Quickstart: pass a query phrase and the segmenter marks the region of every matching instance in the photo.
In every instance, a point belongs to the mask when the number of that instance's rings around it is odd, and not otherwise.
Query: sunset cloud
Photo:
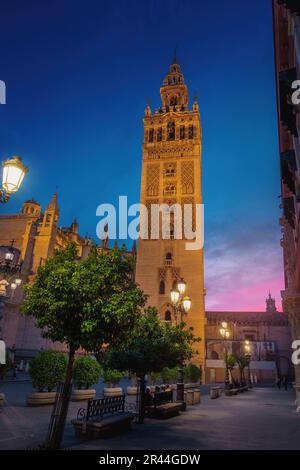
[[[279,227],[268,225],[258,225],[252,229],[240,228],[233,230],[220,226],[207,237],[207,243],[205,247],[205,283],[207,291],[206,300],[206,310],[259,311],[265,311],[265,299],[269,290],[276,299],[277,309],[281,311],[281,297],[280,292],[283,288],[283,279],[282,252],[279,241],[280,231]]]

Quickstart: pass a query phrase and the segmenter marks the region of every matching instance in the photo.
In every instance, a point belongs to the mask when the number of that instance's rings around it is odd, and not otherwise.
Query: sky
[[[146,103],[150,98],[152,109],[160,105],[159,89],[166,74],[175,48],[189,89],[190,99],[197,93],[203,133],[203,199],[205,206],[205,262],[206,308],[212,310],[264,310],[266,297],[269,291],[274,295],[280,310],[280,291],[283,287],[279,199],[280,187],[271,0],[253,0],[249,2],[216,0],[212,2],[201,0],[118,0],[110,2],[101,0],[58,0],[30,1],[2,0],[0,7],[0,80],[6,81],[7,103],[0,106],[0,153],[2,161],[14,154],[21,156],[30,170],[20,190],[0,212],[14,213],[20,209],[24,200],[34,197],[45,208],[54,192],[58,192],[60,208],[60,225],[67,226],[77,217],[81,234],[96,237],[96,207],[103,202],[117,204],[119,195],[127,195],[129,204],[139,202],[143,128],[142,119]]]

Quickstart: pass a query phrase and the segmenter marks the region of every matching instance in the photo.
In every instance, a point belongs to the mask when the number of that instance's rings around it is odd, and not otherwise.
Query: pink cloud
[[[205,284],[207,292],[206,299],[206,310],[233,311],[265,311],[265,300],[269,292],[275,297],[278,312],[282,310],[280,292],[284,287],[282,256],[282,252],[276,232],[272,231],[267,227],[257,227],[257,229],[242,233],[237,231],[233,234],[228,232],[219,230],[210,237],[208,245],[204,250],[205,260]]]

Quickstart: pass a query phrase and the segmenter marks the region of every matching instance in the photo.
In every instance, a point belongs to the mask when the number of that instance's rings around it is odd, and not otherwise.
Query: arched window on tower
[[[185,126],[180,126],[180,140],[184,140],[185,138]]]
[[[162,141],[162,129],[161,127],[157,129],[157,140],[158,142]]]
[[[151,129],[149,131],[149,142],[153,142],[154,138],[154,131],[155,130]]]
[[[167,140],[175,140],[175,123],[174,121],[170,121],[168,124],[167,129]]]
[[[170,310],[167,310],[165,313],[165,321],[167,322],[171,322],[172,320],[172,318]]]
[[[176,95],[175,95],[171,97],[170,100],[170,106],[176,106],[178,103],[178,99]]]
[[[190,125],[188,131],[188,135],[189,139],[193,139],[194,137],[194,129],[193,125]]]
[[[159,286],[159,294],[161,295],[165,294],[165,284],[164,280],[161,280]]]

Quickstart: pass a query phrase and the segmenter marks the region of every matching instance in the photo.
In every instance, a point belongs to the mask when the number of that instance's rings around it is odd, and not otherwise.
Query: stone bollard
[[[210,392],[210,398],[213,399],[219,398],[221,395],[221,388],[219,387],[211,387]]]
[[[194,405],[194,392],[190,390],[189,389],[186,393],[186,401],[187,405]]]
[[[201,403],[201,394],[200,389],[195,389],[194,392],[194,404],[198,404]]]

